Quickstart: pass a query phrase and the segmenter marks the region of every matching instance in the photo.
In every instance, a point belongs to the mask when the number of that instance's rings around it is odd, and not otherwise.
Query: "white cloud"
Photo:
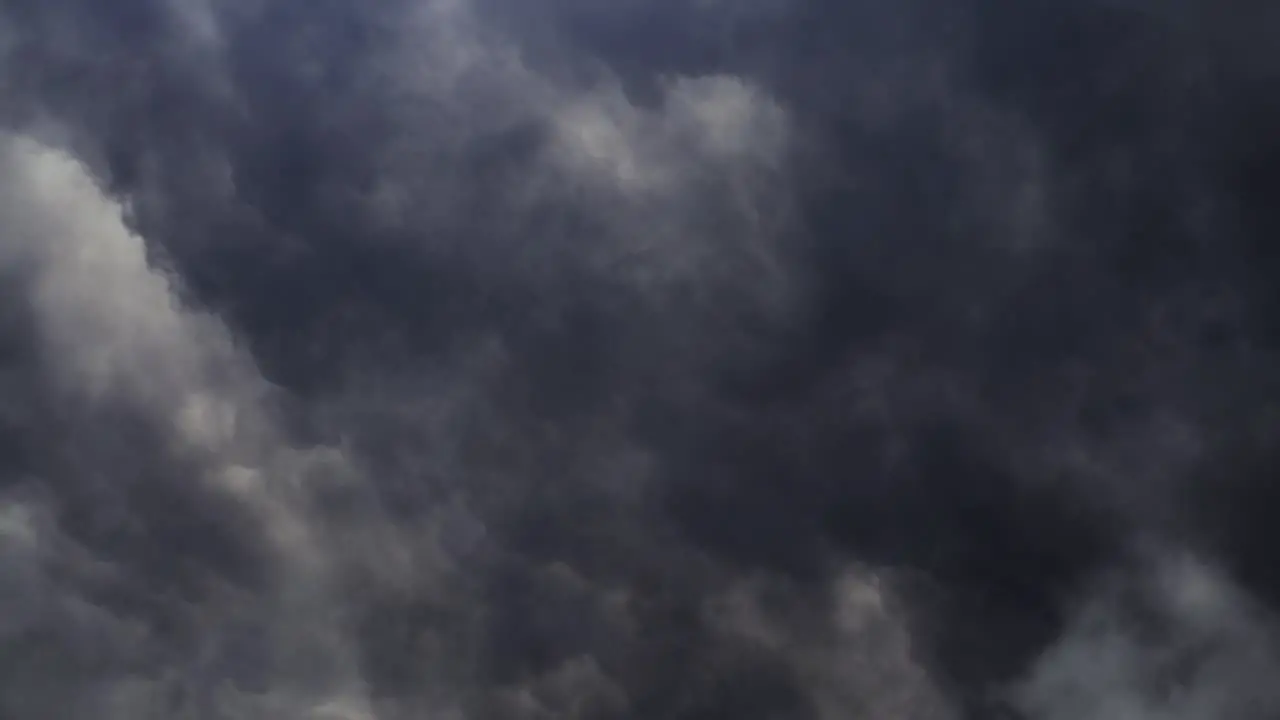
[[[124,225],[122,208],[102,194],[83,166],[70,157],[26,138],[12,138],[5,144],[0,185],[0,210],[7,224],[0,247],[0,262],[30,270],[32,308],[46,343],[46,353],[63,381],[93,398],[125,398],[144,403],[171,420],[188,442],[213,448],[229,443],[240,407],[261,391],[261,382],[237,351],[225,329],[212,317],[182,309],[169,278],[149,265],[146,245]]]
[[[266,384],[217,318],[184,308],[169,277],[149,264],[145,242],[124,225],[121,206],[103,194],[83,166],[65,154],[25,138],[7,138],[0,159],[0,212],[5,229],[0,237],[0,270],[22,276],[29,285],[31,309],[54,379],[87,402],[125,403],[148,413],[171,432],[176,451],[205,459],[205,482],[237,499],[253,513],[272,545],[276,590],[257,600],[256,611],[272,618],[272,644],[286,661],[267,697],[240,699],[250,706],[285,702],[295,717],[334,717],[334,707],[357,719],[364,704],[362,684],[343,633],[334,622],[330,582],[334,571],[326,557],[326,539],[311,526],[307,480],[351,474],[340,452],[294,449],[284,442],[259,403]],[[39,575],[48,543],[63,541],[54,526],[35,534],[29,506],[7,502],[0,506],[0,550],[23,551],[22,563],[5,561],[4,566]],[[134,707],[142,686],[110,686],[107,707]],[[167,482],[191,482],[188,478],[172,477]],[[40,587],[30,577],[21,586]],[[350,539],[359,527],[336,539]]]

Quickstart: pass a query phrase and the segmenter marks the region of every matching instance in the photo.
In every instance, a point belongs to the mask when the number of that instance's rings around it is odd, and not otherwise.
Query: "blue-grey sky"
[[[1280,204],[1279,13],[1269,3],[1148,0],[614,0],[0,0],[0,720],[1263,720],[1280,714],[1275,439],[1280,429]]]

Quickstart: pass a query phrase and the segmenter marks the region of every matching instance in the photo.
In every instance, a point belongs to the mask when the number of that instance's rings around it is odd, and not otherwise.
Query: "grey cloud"
[[[1157,717],[1264,710],[1224,698],[1271,668],[1269,644],[1244,638],[1265,625],[1280,591],[1269,571],[1274,349],[1268,109],[1259,92],[1274,63],[1240,21],[1201,3],[1009,3],[647,2],[129,0],[120,3],[0,1],[0,116],[9,132],[0,179],[0,403],[0,573],[19,591],[6,594],[0,708],[19,717],[418,718],[990,717],[1003,712],[1041,720],[1128,708]],[[1136,536],[1179,537],[1222,576],[1174,564],[1070,611]],[[1202,651],[1177,709],[1146,690],[1147,674]],[[1124,619],[1130,590],[1173,640],[1150,643]],[[1210,613],[1161,600],[1160,585],[1209,587]],[[1023,678],[1012,706],[997,691]]]
[[[933,686],[926,669],[917,664],[905,618],[892,593],[891,582],[863,568],[848,568],[834,578],[825,597],[811,598],[797,597],[793,588],[775,578],[756,577],[743,582],[707,606],[713,627],[762,647],[785,658],[818,718],[891,718],[941,720],[955,716],[940,688]],[[771,595],[787,598],[782,603],[765,601]]]
[[[1037,661],[1028,680],[1016,691],[1021,705],[1035,718],[1094,718],[1117,717],[1154,718],[1264,717],[1274,712],[1280,699],[1270,679],[1276,672],[1275,622],[1272,614],[1215,570],[1194,558],[1169,552],[1127,577],[1119,573],[1083,603],[1064,636]]]
[[[288,613],[316,613],[314,597],[318,562],[292,483],[297,479],[289,464],[263,454],[288,454],[288,448],[272,448],[266,418],[256,417],[259,380],[214,319],[183,311],[166,278],[149,267],[143,242],[124,226],[120,208],[100,192],[84,169],[69,157],[21,138],[10,141],[6,150],[6,260],[30,267],[31,308],[55,382],[86,396],[89,402],[133,402],[165,430],[155,441],[174,443],[171,453],[204,456],[195,476],[162,478],[162,482],[208,484],[244,505],[260,524],[261,538],[277,545],[266,553],[279,556],[273,571],[282,575],[285,596],[302,593],[300,598],[264,598],[266,613],[281,613],[274,629],[288,643],[303,642],[290,637]],[[111,615],[88,599],[71,597],[78,621],[105,632],[119,626],[147,636],[145,624]],[[143,652],[138,640],[108,637],[100,642],[125,657]],[[69,717],[97,711],[98,701],[111,708],[116,700],[93,700],[97,693],[89,692],[82,707],[57,711]],[[18,527],[13,541],[39,548],[43,539]],[[112,682],[99,690],[110,695],[148,693]],[[9,508],[11,516],[22,519],[29,509],[20,503]],[[304,635],[325,634],[323,624],[306,628]],[[140,712],[127,701],[120,700],[121,713]],[[128,482],[107,468],[108,482]],[[23,696],[18,686],[10,686],[10,692]],[[51,712],[16,708],[13,712]],[[155,454],[168,455],[162,444]],[[89,690],[99,682],[90,677]]]

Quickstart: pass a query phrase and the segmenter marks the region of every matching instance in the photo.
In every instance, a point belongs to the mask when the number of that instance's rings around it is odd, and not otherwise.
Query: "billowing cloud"
[[[344,719],[899,718],[903,720],[1262,717],[1275,712],[1274,561],[1275,252],[1274,54],[1263,39],[1274,12],[1191,3],[703,1],[233,0],[16,0],[0,3],[0,605],[0,717]]]
[[[1274,712],[1280,697],[1270,680],[1277,670],[1276,623],[1271,614],[1212,569],[1192,557],[1154,557],[1153,561],[1132,575],[1107,578],[1095,597],[1082,604],[1064,636],[1035,663],[1032,674],[1017,692],[1020,704],[1035,718],[1093,718],[1116,717],[1153,718],[1261,717]]]

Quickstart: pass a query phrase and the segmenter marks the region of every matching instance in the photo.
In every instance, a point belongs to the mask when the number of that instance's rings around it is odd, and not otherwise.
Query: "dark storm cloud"
[[[1261,2],[1229,12],[1204,3],[668,1],[630,2],[143,0],[116,2],[0,2],[0,114],[7,128],[0,176],[4,478],[0,522],[0,716],[75,718],[656,718],[1263,717],[1280,707],[1266,680],[1275,670],[1270,482],[1276,391],[1271,189],[1277,60],[1265,41],[1276,18]]]

